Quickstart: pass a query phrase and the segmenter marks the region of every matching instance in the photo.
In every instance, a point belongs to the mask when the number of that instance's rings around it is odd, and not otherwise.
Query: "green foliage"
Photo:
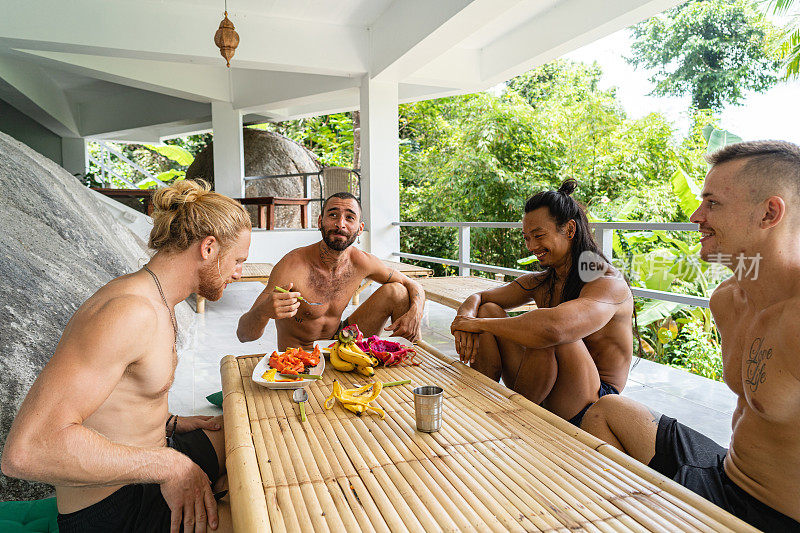
[[[795,5],[795,0],[767,0],[765,3],[768,11],[770,11],[777,15],[790,16],[788,24],[782,29],[780,38],[776,39],[774,49],[781,61],[781,67],[784,79],[791,79],[800,77],[800,6]]]
[[[178,145],[164,145],[160,146],[148,145],[144,145],[144,147],[157,153],[176,163],[181,166],[188,167],[194,160],[194,156],[186,149]]]
[[[727,104],[739,105],[746,90],[765,91],[777,81],[776,73],[778,66],[771,44],[776,31],[749,0],[691,0],[637,25],[632,29],[635,41],[632,47],[633,56],[627,60],[635,66],[657,70],[651,80],[656,86],[653,94],[678,96],[690,94],[693,106],[698,109],[720,110]]]

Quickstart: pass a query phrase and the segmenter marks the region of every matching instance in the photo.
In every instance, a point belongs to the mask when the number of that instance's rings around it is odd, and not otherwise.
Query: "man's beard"
[[[354,233],[348,237],[346,233],[342,232],[338,232],[335,230],[330,230],[328,231],[323,231],[323,241],[328,247],[336,251],[343,251],[353,244],[358,236],[358,234]],[[331,237],[335,235],[343,236],[347,239],[345,241],[335,240]]]
[[[210,301],[217,301],[222,297],[224,289],[226,285],[220,275],[218,265],[214,265],[208,264],[200,270],[200,276],[198,290],[197,294]]]

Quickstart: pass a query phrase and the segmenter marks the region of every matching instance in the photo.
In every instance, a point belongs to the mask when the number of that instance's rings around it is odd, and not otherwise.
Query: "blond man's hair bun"
[[[220,243],[221,247],[225,249],[233,245],[238,235],[242,230],[251,229],[250,217],[241,204],[228,197],[210,190],[210,185],[202,180],[180,180],[170,186],[159,189],[152,198],[154,209],[152,216],[154,225],[148,244],[154,250],[176,252],[183,251],[196,242],[213,235]]]

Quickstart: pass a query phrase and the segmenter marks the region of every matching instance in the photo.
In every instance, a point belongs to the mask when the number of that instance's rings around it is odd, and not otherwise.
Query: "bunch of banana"
[[[337,379],[333,383],[333,389],[331,394],[325,401],[323,406],[327,409],[331,409],[337,399],[347,409],[359,416],[366,412],[373,411],[379,414],[382,420],[385,418],[385,411],[377,407],[370,406],[370,402],[376,400],[380,393],[383,387],[382,382],[377,382],[352,389],[344,389]]]
[[[344,372],[350,372],[356,370],[361,374],[367,377],[374,377],[374,367],[379,364],[378,359],[367,354],[360,349],[354,342],[346,343],[338,341],[330,349],[330,359],[331,363],[336,370]]]

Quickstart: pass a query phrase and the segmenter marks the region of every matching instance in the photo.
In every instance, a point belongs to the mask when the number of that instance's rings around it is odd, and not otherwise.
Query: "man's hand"
[[[176,464],[170,480],[161,484],[161,492],[171,511],[171,520],[170,533],[178,533],[182,522],[184,533],[206,533],[208,524],[212,530],[216,530],[218,525],[217,505],[212,492],[210,482],[207,476],[199,466],[186,456],[176,451],[180,458]]]
[[[451,333],[455,333],[456,331],[460,331],[476,333],[481,333],[484,331],[480,325],[483,319],[479,318],[461,315],[457,315],[451,325]]]
[[[462,363],[469,364],[473,363],[475,360],[478,352],[479,342],[479,334],[475,333],[456,330],[453,334],[455,338],[455,347]]]
[[[187,433],[196,429],[204,429],[212,431],[220,430],[221,426],[220,425],[214,416],[196,415],[198,416],[178,416],[178,419],[175,431],[178,434]]]
[[[294,285],[291,281],[285,288],[289,292],[285,293],[274,291],[268,295],[268,299],[265,303],[269,316],[277,320],[292,317],[296,314],[300,304],[298,298],[301,294],[298,292],[290,292]]]
[[[421,321],[421,311],[417,312],[413,308],[407,312],[384,329],[387,331],[392,331],[394,336],[402,337],[405,338],[413,343],[418,341],[420,337]]]

